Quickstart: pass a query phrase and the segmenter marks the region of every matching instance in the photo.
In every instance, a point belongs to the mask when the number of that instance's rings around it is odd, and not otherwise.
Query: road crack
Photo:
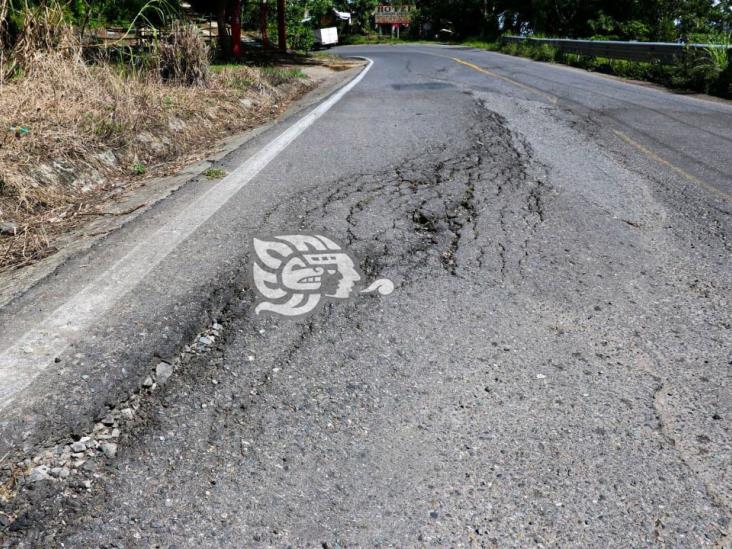
[[[315,230],[322,226],[324,231],[347,241],[348,246],[362,259],[361,267],[373,273],[376,266],[411,265],[408,276],[417,282],[422,276],[435,276],[430,267],[438,266],[446,275],[464,278],[473,271],[485,272],[498,283],[520,282],[533,238],[547,217],[547,195],[552,185],[529,175],[536,171],[531,148],[525,140],[509,128],[506,119],[484,108],[476,110],[476,122],[467,132],[461,148],[454,143],[440,145],[424,154],[405,159],[392,168],[369,174],[359,174],[328,183],[325,193],[316,188],[305,191],[301,197],[306,204],[300,227]]]

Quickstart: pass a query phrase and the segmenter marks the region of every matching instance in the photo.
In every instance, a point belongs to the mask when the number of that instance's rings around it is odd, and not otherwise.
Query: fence
[[[598,41],[590,40],[552,39],[532,38],[513,36],[502,36],[503,43],[526,43],[534,45],[546,44],[556,48],[563,53],[579,54],[585,56],[648,62],[657,61],[663,63],[673,63],[690,50],[704,51],[709,48],[729,48],[729,46],[651,42]]]
[[[106,28],[92,29],[86,33],[86,42],[90,44],[103,44],[108,46],[138,49],[150,49],[157,33],[158,38],[165,36],[168,29],[162,28],[156,31],[148,27],[134,27],[130,28],[118,27],[108,27]],[[198,27],[204,40],[209,43],[218,38],[218,23],[212,19],[198,18],[188,18],[187,20]]]

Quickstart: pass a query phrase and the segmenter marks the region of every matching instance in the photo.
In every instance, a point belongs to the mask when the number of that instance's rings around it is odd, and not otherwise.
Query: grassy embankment
[[[221,138],[271,120],[312,86],[300,68],[262,67],[242,65],[209,66],[210,52],[193,27],[176,26],[174,32],[143,57],[112,61],[103,49],[93,50],[80,44],[75,28],[66,22],[62,11],[50,9],[26,14],[26,25],[11,45],[6,41],[0,68],[0,272],[29,264],[53,252],[56,237],[98,215],[106,215],[105,208],[119,194],[156,176],[173,172],[176,167],[202,156]]]

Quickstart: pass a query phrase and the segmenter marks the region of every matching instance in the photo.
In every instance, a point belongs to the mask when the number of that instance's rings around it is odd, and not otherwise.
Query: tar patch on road
[[[454,84],[442,82],[427,82],[423,83],[403,84],[392,84],[391,87],[398,91],[432,91],[450,89],[457,87]]]

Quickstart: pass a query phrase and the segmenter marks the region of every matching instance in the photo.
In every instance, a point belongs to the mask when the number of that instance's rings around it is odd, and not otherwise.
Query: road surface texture
[[[365,77],[114,304],[4,409],[6,443],[35,453],[104,429],[104,414],[115,414],[115,444],[59,480],[52,476],[18,483],[5,520],[8,543],[35,546],[96,547],[243,547],[248,546],[729,547],[732,542],[732,396],[730,390],[730,223],[732,183],[732,106],[555,66],[462,47],[342,47],[337,52],[374,60]],[[323,306],[305,320],[256,315],[248,271],[252,236],[318,232],[342,241],[359,260],[366,281],[389,277],[397,287],[390,296],[370,294]],[[1,320],[19,333],[42,314],[31,305],[44,299],[55,304],[134,244],[214,183],[199,179],[56,273],[55,277],[7,307]],[[294,121],[275,125],[221,163],[230,172]],[[162,359],[175,367],[171,377],[151,387],[147,377]],[[27,427],[18,440],[6,432],[21,419]]]

